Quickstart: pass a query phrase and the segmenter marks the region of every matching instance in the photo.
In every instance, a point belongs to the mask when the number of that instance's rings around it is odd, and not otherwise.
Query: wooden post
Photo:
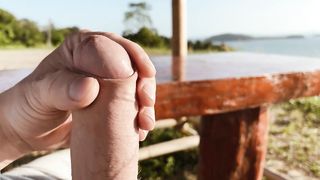
[[[175,80],[180,81],[184,79],[184,63],[187,52],[187,46],[185,20],[186,20],[185,15],[185,0],[172,0],[172,57],[173,55],[172,64],[172,76],[173,80]]]
[[[200,154],[199,179],[204,180],[210,180],[214,179],[221,180],[262,180],[264,161],[266,153],[268,124],[267,113],[267,108],[263,107],[259,108],[249,109],[222,114],[203,116],[202,121],[200,138]]]

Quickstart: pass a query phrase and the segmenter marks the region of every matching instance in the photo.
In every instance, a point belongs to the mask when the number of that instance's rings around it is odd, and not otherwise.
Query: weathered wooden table
[[[263,168],[266,152],[268,128],[267,108],[269,104],[280,102],[299,97],[314,96],[320,94],[320,59],[244,53],[223,53],[219,54],[191,55],[186,59],[185,80],[180,82],[172,82],[171,77],[171,57],[152,57],[157,69],[157,79],[158,83],[157,92],[156,115],[157,119],[170,118],[176,118],[184,116],[202,115],[202,123],[201,127],[199,179],[217,180],[240,179],[250,180],[262,178]],[[28,74],[31,70],[0,71],[0,92],[9,87]]]

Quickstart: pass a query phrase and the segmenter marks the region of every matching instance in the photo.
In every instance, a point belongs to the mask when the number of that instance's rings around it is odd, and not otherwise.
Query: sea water
[[[253,52],[262,53],[267,53],[285,55],[299,56],[314,57],[320,58],[320,37],[311,37],[309,38],[286,39],[274,39],[256,40],[242,41],[226,42],[226,44],[232,47],[237,51]]]

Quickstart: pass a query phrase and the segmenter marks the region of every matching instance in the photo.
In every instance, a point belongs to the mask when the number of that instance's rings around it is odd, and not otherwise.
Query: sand
[[[33,68],[37,66],[43,58],[44,58],[54,49],[23,49],[15,50],[7,49],[9,50],[4,49],[6,50],[0,50],[0,70],[17,69]]]

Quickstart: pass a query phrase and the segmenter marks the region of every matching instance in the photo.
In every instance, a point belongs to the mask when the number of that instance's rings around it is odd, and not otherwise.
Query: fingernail
[[[151,84],[146,84],[145,86],[144,84],[143,91],[147,96],[151,102],[155,102],[155,93],[154,86],[150,85]]]
[[[146,138],[148,134],[148,131],[144,130],[140,130],[141,134],[139,134],[139,137],[140,141],[144,141]]]
[[[150,130],[154,129],[155,123],[155,113],[154,108],[146,108],[145,110],[145,114],[148,120],[151,124],[151,128]]]
[[[85,94],[84,94],[82,90],[84,85],[84,79],[82,78],[78,78],[74,80],[69,87],[69,96],[72,100],[77,101],[81,101],[84,97]]]

